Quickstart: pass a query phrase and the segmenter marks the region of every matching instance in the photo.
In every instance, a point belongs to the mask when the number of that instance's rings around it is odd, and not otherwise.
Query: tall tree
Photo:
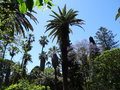
[[[41,36],[39,42],[42,47],[41,52],[39,57],[40,61],[40,70],[43,71],[44,71],[45,66],[45,62],[47,58],[47,56],[46,52],[43,51],[43,50],[46,44],[47,46],[48,42],[47,36]]]
[[[60,51],[56,46],[51,47],[53,48],[49,48],[48,55],[51,57],[52,63],[53,68],[56,69],[58,65],[58,55]]]
[[[59,53],[59,49],[55,46],[51,47],[53,48],[49,48],[49,50],[48,54],[51,58],[52,62],[52,66],[53,66],[55,73],[55,90],[57,90],[58,86],[57,88],[57,68],[59,64],[59,60],[58,62],[59,59],[57,54]]]
[[[115,41],[115,38],[116,34],[114,35],[112,31],[107,29],[103,27],[100,27],[98,31],[96,32],[96,36],[95,36],[97,43],[97,44],[101,46],[103,50],[110,50],[110,49],[118,47],[118,41]]]
[[[49,15],[51,16],[55,19],[47,21],[50,23],[48,23],[46,32],[52,29],[52,30],[49,35],[49,36],[53,36],[53,41],[57,36],[57,42],[59,42],[61,52],[62,60],[62,65],[63,81],[63,90],[68,90],[68,79],[67,81],[68,77],[68,56],[67,58],[68,53],[67,49],[70,44],[69,35],[71,29],[69,28],[70,24],[71,26],[74,25],[78,26],[82,28],[81,25],[82,23],[83,25],[83,20],[79,19],[76,19],[76,18],[78,11],[74,11],[73,9],[70,9],[67,13],[66,8],[66,4],[62,10],[58,7],[59,13],[57,13],[53,11],[52,11],[54,15]]]
[[[49,41],[48,42],[47,36],[41,36],[39,42],[42,47],[41,52],[42,53],[45,46],[46,45],[47,45]]]
[[[28,62],[28,61],[32,62],[31,56],[28,52],[32,49],[32,45],[31,47],[32,42],[34,42],[34,36],[31,34],[30,33],[26,41],[25,42],[24,44],[23,42],[23,48],[22,46],[24,53],[22,60],[22,64],[21,65],[23,69],[23,78],[25,76],[26,72],[26,66]]]

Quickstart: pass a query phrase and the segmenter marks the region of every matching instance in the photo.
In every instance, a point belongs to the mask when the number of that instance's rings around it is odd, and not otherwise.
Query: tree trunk
[[[43,71],[44,71],[45,65],[45,58],[43,57],[41,58],[40,59],[40,70]],[[41,55],[43,52],[44,46],[42,46]]]
[[[63,80],[63,90],[68,90],[68,79],[67,81],[68,77],[68,64],[67,66],[68,62],[68,58],[67,55],[68,53],[67,48],[69,44],[69,39],[68,41],[69,37],[69,29],[68,25],[65,25],[63,29],[61,34],[61,38],[60,47],[62,55],[62,66]]]
[[[57,71],[55,67],[55,90],[57,90],[58,89],[57,84]]]
[[[39,61],[41,61],[40,64],[40,70],[43,71],[44,71],[45,65],[45,58],[43,58]]]
[[[68,72],[67,59],[67,54],[66,56],[67,50],[64,49],[60,50],[62,51],[62,61],[63,59],[62,63],[62,67],[63,79],[63,90],[68,90],[68,82],[67,78],[68,76]]]

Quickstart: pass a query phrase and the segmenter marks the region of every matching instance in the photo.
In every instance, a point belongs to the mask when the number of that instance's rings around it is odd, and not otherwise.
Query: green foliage
[[[0,34],[0,40],[6,40],[6,42],[9,41],[7,42],[12,42],[14,34],[13,36],[13,32],[14,33],[12,29],[13,29],[13,25],[14,21],[13,23],[14,19],[15,17],[16,19],[16,15],[10,13],[15,13],[15,12],[10,10],[9,8],[5,8],[4,6],[0,5],[0,12],[1,10],[0,17],[0,32],[3,32],[1,33]],[[9,13],[8,14],[8,12],[9,12]],[[7,14],[6,15],[6,13],[7,13]]]
[[[45,7],[49,8],[50,10],[52,6],[54,6],[54,4],[52,2],[52,0],[25,0],[27,1],[21,0],[17,0],[17,1],[19,4],[19,10],[23,13],[25,13],[28,9],[28,11],[32,11],[33,9],[33,7],[37,6],[38,8],[38,9],[44,6]]]
[[[19,74],[17,75],[22,76],[22,69],[19,63],[16,63],[11,66],[11,70],[13,73],[13,80],[16,75],[14,74]]]
[[[1,3],[0,8],[1,13],[0,14],[0,28],[1,26],[0,30],[2,31],[2,35],[3,33],[5,34],[9,32],[4,33],[4,31],[8,31],[9,30],[10,35],[8,34],[10,38],[10,36],[14,36],[14,33],[21,34],[22,32],[23,36],[25,36],[25,32],[24,30],[28,31],[31,30],[33,31],[33,28],[31,24],[27,18],[25,17],[27,16],[33,20],[34,22],[38,22],[36,18],[31,14],[33,13],[27,12],[26,4],[24,2],[20,4],[21,5],[15,3],[15,2],[13,4],[11,0],[7,3]],[[33,11],[34,13],[36,12],[34,11]],[[15,1],[16,1],[17,0],[13,0]]]
[[[25,3],[21,3],[19,7],[20,12],[23,13],[27,12],[26,4]]]
[[[11,66],[15,63],[9,60],[4,59],[6,60],[2,59],[4,58],[0,58],[0,86],[3,85],[9,85],[10,83],[9,84],[10,78],[9,80],[10,76]]]
[[[9,87],[4,90],[45,90],[45,86],[41,86],[33,84],[31,84],[26,80],[19,80],[21,81],[17,84],[10,85]],[[50,90],[50,88],[51,87],[47,86],[47,90]]]
[[[96,36],[95,36],[97,43],[97,44],[101,46],[103,50],[110,50],[110,49],[118,47],[118,41],[115,41],[115,38],[116,34],[114,35],[112,31],[107,29],[103,27],[100,27],[98,31],[96,32]]]
[[[110,50],[104,52],[99,56],[95,59],[94,66],[94,70],[95,68],[94,72],[93,81],[93,85],[92,83],[93,87],[97,90],[99,89],[110,90],[119,90],[120,88],[120,48],[116,49]]]
[[[16,0],[20,3],[23,3],[23,0]]]
[[[52,72],[53,74],[54,70],[50,68],[47,68],[43,71],[48,72]]]
[[[50,68],[45,69],[44,72],[41,72],[39,68],[41,68],[39,66],[35,66],[32,70],[29,77],[30,81],[30,82],[34,83],[33,82],[37,84],[37,85],[41,84],[40,85],[50,86],[50,89],[53,90],[54,90],[55,86],[55,80],[54,82],[55,79],[54,70]],[[61,88],[62,84],[61,85],[62,81],[62,77],[58,77],[59,89],[60,87]],[[60,89],[60,90],[61,90],[61,89]]]

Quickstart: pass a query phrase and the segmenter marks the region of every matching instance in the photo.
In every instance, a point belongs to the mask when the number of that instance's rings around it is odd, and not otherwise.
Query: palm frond
[[[76,19],[76,18],[78,11],[74,11],[73,9],[70,9],[67,13],[66,8],[66,4],[62,10],[58,7],[58,9],[59,13],[53,12],[55,11],[52,11],[54,15],[49,15],[54,18],[53,20],[49,20],[46,22],[50,22],[45,26],[47,27],[45,32],[49,31],[50,29],[51,31],[48,36],[52,36],[50,37],[54,39],[51,40],[54,40],[57,36],[57,43],[60,42],[62,36],[62,32],[63,32],[66,25],[72,25],[70,26],[75,25],[81,27],[82,29],[84,28],[80,25],[85,24],[82,22],[85,22],[81,19]],[[69,27],[69,32],[73,32],[72,31]]]
[[[59,6],[58,9],[61,16],[64,14],[62,12]]]
[[[66,4],[62,10],[63,14],[64,17],[66,14]]]
[[[37,18],[32,15],[31,13],[27,12],[26,11],[26,15],[30,17],[30,19],[32,19],[37,25],[38,21]]]

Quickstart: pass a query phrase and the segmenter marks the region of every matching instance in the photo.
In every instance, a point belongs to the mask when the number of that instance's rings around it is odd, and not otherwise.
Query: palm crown
[[[66,4],[62,10],[58,7],[59,13],[57,13],[53,11],[52,11],[54,15],[49,15],[51,16],[55,19],[47,21],[48,22],[49,22],[47,26],[46,25],[47,29],[45,32],[49,31],[51,28],[52,30],[49,34],[49,36],[53,37],[53,41],[57,36],[59,41],[61,38],[61,32],[64,28],[65,27],[68,25],[68,26],[72,25],[70,26],[74,25],[78,26],[82,28],[81,25],[82,24],[84,24],[82,19],[77,19],[75,18],[78,14],[77,15],[78,11],[74,11],[73,9],[70,9],[67,13],[66,8]],[[72,31],[69,27],[69,32],[73,32]]]

